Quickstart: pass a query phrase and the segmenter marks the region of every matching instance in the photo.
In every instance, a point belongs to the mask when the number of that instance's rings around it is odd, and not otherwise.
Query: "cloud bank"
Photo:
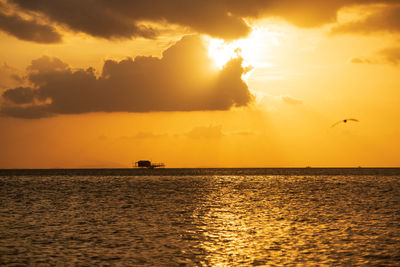
[[[242,57],[231,59],[222,70],[217,70],[208,55],[206,46],[202,38],[197,36],[186,36],[164,52],[162,58],[144,57],[129,58],[120,61],[110,60],[105,61],[101,75],[97,77],[93,68],[73,70],[65,63],[56,58],[43,57],[33,61],[27,69],[27,77],[32,86],[11,88],[3,93],[3,104],[0,111],[3,115],[24,118],[37,118],[53,116],[59,114],[76,114],[92,112],[132,112],[177,111],[227,110],[232,107],[247,106],[253,98],[241,76],[247,71],[242,66]]]
[[[84,1],[76,0],[8,0],[8,4],[13,6],[19,12],[26,14],[37,14],[50,22],[48,26],[36,24],[35,36],[26,36],[29,32],[25,27],[32,27],[33,21],[20,23],[20,27],[7,27],[5,22],[1,22],[3,30],[19,38],[39,42],[59,42],[59,35],[53,31],[52,25],[60,25],[76,32],[81,32],[94,36],[108,39],[117,38],[132,38],[136,37],[153,38],[157,36],[157,30],[147,26],[145,22],[176,24],[190,29],[195,32],[207,34],[216,37],[227,39],[235,39],[246,36],[251,30],[245,19],[256,19],[266,17],[280,17],[299,27],[312,27],[334,22],[337,18],[337,13],[341,8],[356,5],[379,4],[386,4],[388,8],[386,12],[372,17],[365,22],[352,25],[345,25],[337,31],[371,30],[386,28],[398,30],[398,21],[396,15],[398,11],[390,11],[394,8],[398,9],[396,0],[331,0],[327,1],[313,0],[261,0],[194,0],[190,1],[172,0],[156,0],[148,1],[134,0],[130,1],[120,0],[88,0]],[[21,20],[21,18],[13,17],[8,17],[8,20]],[[395,20],[388,23],[381,21],[388,18]]]

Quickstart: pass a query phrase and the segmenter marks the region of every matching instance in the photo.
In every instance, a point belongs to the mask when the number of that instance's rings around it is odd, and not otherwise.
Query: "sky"
[[[395,167],[400,165],[400,24],[400,0],[293,0],[193,0],[189,1],[167,0],[126,1],[86,0],[0,0],[0,168],[130,168],[133,162],[144,159],[165,163],[169,167]],[[337,121],[356,119],[340,123],[332,127]]]

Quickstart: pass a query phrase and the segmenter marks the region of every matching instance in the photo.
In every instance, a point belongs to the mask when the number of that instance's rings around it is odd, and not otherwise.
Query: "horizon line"
[[[345,167],[333,166],[302,166],[294,167],[296,166],[284,167],[206,167],[172,167],[154,168],[157,169],[393,169],[400,168],[400,166],[385,166],[381,167],[365,166],[349,166]],[[113,169],[116,170],[131,170],[148,169],[146,168],[124,167],[53,167],[49,168],[0,168],[0,170],[102,170],[100,169],[109,170]]]

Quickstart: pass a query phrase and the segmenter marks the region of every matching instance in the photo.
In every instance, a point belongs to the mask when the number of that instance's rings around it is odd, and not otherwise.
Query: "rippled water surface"
[[[230,170],[165,170],[126,173],[112,170],[80,171],[0,171],[0,265],[52,265],[70,263],[81,265],[159,266],[196,265],[213,266],[256,265],[375,265],[400,266],[400,170],[327,170],[317,171],[307,169],[271,171],[234,169]]]

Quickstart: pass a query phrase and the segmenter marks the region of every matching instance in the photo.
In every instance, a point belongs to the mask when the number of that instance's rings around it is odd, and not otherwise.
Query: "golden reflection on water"
[[[233,264],[242,264],[263,265],[270,261],[271,258],[278,258],[282,255],[281,242],[282,239],[289,239],[290,235],[290,227],[289,223],[280,217],[281,212],[279,207],[267,207],[268,203],[262,202],[254,188],[244,188],[241,186],[242,180],[240,177],[234,178],[230,177],[231,181],[236,179],[236,184],[227,186],[224,182],[224,178],[216,184],[216,190],[212,190],[208,198],[205,202],[207,213],[201,214],[195,211],[193,215],[204,237],[204,241],[200,243],[200,247],[206,252],[205,260],[202,264],[210,266],[229,266]],[[270,220],[272,214],[278,215],[276,220]]]
[[[260,182],[256,177],[252,177],[252,181],[246,181],[246,177],[214,177],[214,184],[203,202],[193,213],[193,219],[198,228],[197,232],[202,234],[202,238],[199,238],[199,246],[204,252],[203,266],[262,265],[316,262],[328,264],[337,262],[344,248],[351,237],[348,232],[344,231],[348,227],[339,219],[335,210],[335,201],[339,201],[337,196],[330,196],[329,191],[320,196],[318,192],[311,192],[307,189],[307,180],[303,186],[297,181],[292,184],[279,177],[260,177]],[[332,256],[332,251],[338,254]],[[324,202],[319,201],[322,196]]]

